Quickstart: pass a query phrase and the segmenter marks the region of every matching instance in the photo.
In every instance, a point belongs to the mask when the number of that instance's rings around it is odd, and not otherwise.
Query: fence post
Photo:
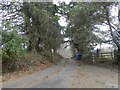
[[[95,55],[96,54],[92,53],[92,60],[94,64],[95,62]]]

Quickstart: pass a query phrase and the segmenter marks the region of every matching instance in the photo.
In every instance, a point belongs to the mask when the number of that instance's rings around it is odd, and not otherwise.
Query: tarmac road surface
[[[24,77],[16,79],[17,80],[12,81],[4,82],[2,86],[2,88],[118,88],[118,72],[115,72],[109,69],[95,66],[84,63],[81,60],[79,63],[76,61],[72,59],[63,59],[59,64],[55,65],[52,66],[41,71],[34,72],[33,74],[24,76]]]

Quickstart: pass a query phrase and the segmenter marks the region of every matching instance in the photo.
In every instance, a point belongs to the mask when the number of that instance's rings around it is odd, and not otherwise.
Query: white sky
[[[69,24],[66,22],[66,18],[62,16],[61,16],[59,21],[58,21],[61,26],[67,26]]]
[[[57,5],[59,5],[58,1],[59,2],[63,2],[63,1],[67,4],[69,4],[69,3],[71,0],[53,0],[53,3]]]

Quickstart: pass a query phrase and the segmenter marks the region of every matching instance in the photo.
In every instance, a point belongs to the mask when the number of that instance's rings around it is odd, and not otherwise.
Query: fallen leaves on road
[[[118,81],[118,77],[117,73],[114,72],[106,68],[99,67],[91,65],[85,63],[85,64],[83,63],[80,68],[79,66],[77,70],[74,75],[75,76],[71,76],[73,77],[68,81],[72,83],[69,83],[69,86],[72,88],[94,88],[92,87],[99,88],[104,88],[102,87],[109,88],[113,88],[117,87],[115,88],[119,87],[117,85]]]
[[[24,70],[20,70],[12,73],[5,74],[3,75],[1,80],[0,81],[1,82],[7,81],[10,80],[14,80],[18,78],[23,77],[26,75],[28,75],[36,71],[42,70],[52,65],[52,63],[48,62],[44,63],[46,64],[41,63],[43,64],[39,64],[33,67],[28,69],[29,70],[22,69]]]

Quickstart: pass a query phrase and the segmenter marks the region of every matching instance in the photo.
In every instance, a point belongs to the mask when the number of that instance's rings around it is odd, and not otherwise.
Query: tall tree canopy
[[[51,53],[51,49],[52,49],[56,50],[59,45],[60,44],[62,39],[60,31],[61,29],[61,27],[58,22],[59,19],[57,15],[54,15],[57,13],[57,9],[56,5],[55,5],[51,2],[32,2],[22,2],[24,3],[16,2],[4,2],[0,5],[2,6],[2,10],[1,13],[3,18],[2,19],[3,23],[2,28],[7,29],[9,29],[3,25],[6,23],[9,23],[10,26],[15,26],[13,27],[17,28],[17,32],[22,34],[28,37],[28,43],[29,41],[27,48],[28,46],[28,51],[41,52],[43,52],[47,50],[48,52],[50,51]],[[10,29],[9,30],[10,32]]]
[[[118,3],[110,2],[79,2],[81,3],[75,2],[77,3],[71,3],[67,6],[70,7],[66,9],[68,9],[68,24],[69,22],[68,29],[66,31],[67,36],[69,36],[73,41],[75,46],[84,52],[85,52],[91,49],[90,47],[92,47],[98,43],[102,42],[106,43],[111,42],[111,40],[106,40],[105,38],[101,38],[93,32],[102,33],[103,36],[106,32],[106,35],[108,35],[107,33],[111,32],[110,33],[111,38],[112,36],[112,41],[115,43],[118,48],[119,45],[117,39],[118,39],[118,35],[116,38],[116,35],[114,31],[117,31],[117,25],[113,23],[115,21],[113,21],[114,19],[111,14],[111,8],[114,6],[118,5]],[[104,31],[101,32],[99,27],[97,26],[99,25],[105,25],[109,27],[109,31]]]

